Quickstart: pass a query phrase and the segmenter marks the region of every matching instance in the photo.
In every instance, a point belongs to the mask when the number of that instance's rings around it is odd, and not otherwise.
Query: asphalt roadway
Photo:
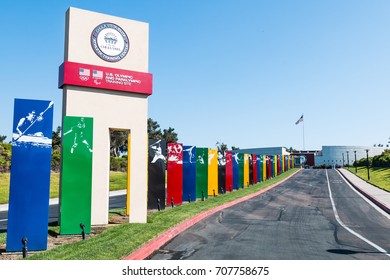
[[[171,240],[148,258],[154,260],[181,259],[204,260],[351,260],[363,259],[368,260],[390,260],[390,216],[370,202],[350,186],[336,170],[303,170],[290,179],[263,194],[218,212],[200,221]]]

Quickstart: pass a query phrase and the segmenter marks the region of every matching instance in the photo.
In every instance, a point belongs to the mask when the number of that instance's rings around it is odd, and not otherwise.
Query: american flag
[[[303,114],[295,123],[296,125],[300,123],[301,122],[303,122]]]
[[[89,69],[79,68],[79,75],[82,76],[90,76],[90,71]]]
[[[103,77],[103,71],[93,70],[92,74],[93,76],[93,78],[102,79]]]

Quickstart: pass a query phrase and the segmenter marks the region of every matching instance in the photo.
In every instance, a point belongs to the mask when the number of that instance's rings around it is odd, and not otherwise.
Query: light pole
[[[349,170],[349,151],[346,151],[347,155],[347,166]]]
[[[345,166],[344,153],[342,153],[343,167]]]
[[[357,175],[357,165],[356,152],[357,152],[355,149],[354,153],[355,161],[354,163],[355,167],[355,172]]]
[[[366,155],[367,165],[367,170],[368,180],[370,180],[369,165],[369,159],[368,155],[369,149],[364,150],[366,151]]]

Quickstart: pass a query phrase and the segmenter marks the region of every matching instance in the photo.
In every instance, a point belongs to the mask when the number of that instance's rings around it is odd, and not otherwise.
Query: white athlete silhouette
[[[85,121],[83,117],[81,117],[76,126],[73,127],[62,135],[65,136],[70,133],[73,132],[74,134],[74,142],[71,148],[70,153],[73,154],[75,147],[76,149],[80,142],[81,143],[85,145],[89,151],[90,152],[92,152],[92,150],[89,143],[88,142],[85,138],[84,133],[86,126]]]

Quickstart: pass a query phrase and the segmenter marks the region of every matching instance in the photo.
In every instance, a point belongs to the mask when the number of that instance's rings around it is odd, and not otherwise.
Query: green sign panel
[[[243,153],[238,153],[238,162],[239,170],[238,168],[239,174],[239,187],[242,188],[244,187],[244,155]]]
[[[81,234],[83,225],[86,234],[90,233],[91,223],[91,204],[92,182],[92,175],[93,119],[85,117],[75,117],[65,116],[63,123],[62,152],[62,164],[60,204],[60,234]]]
[[[204,198],[208,198],[208,148],[196,148],[196,154],[197,158],[196,165],[196,197],[198,198],[202,198],[202,194]]]

